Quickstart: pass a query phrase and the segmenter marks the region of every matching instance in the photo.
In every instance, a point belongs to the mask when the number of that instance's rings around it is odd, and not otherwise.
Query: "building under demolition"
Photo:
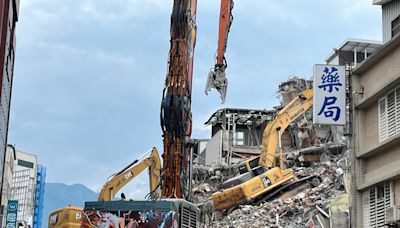
[[[243,205],[227,215],[218,215],[211,209],[205,220],[215,227],[246,227],[250,224],[255,227],[271,226],[280,227],[350,227],[397,227],[400,220],[400,202],[399,137],[400,129],[398,121],[400,85],[400,35],[400,1],[374,1],[374,4],[382,5],[384,42],[356,39],[346,39],[326,60],[327,64],[346,65],[347,102],[345,127],[312,125],[312,112],[307,112],[292,124],[282,135],[286,165],[290,167],[296,172],[296,176],[309,175],[319,175],[323,182],[317,187],[306,186],[284,194],[273,200],[259,205]],[[195,167],[195,180],[196,186],[192,189],[199,202],[205,202],[212,192],[218,191],[218,183],[238,174],[231,170],[238,167],[220,166]],[[283,106],[305,89],[312,88],[312,82],[295,76],[282,83],[278,88]],[[241,137],[234,136],[236,128],[225,124],[231,122],[218,117],[224,116],[224,110],[219,110],[206,122],[213,127],[212,134],[214,138],[221,129],[228,131],[224,135],[232,135],[232,144],[224,143],[228,145],[237,146],[233,141],[240,142]],[[229,152],[219,140],[218,154],[227,156]],[[273,118],[279,107],[275,110],[270,111],[271,117],[265,122],[264,126]],[[244,158],[233,153],[239,160]],[[253,148],[254,155],[258,149]],[[228,111],[235,112],[233,108]],[[207,203],[205,209],[210,207]],[[264,131],[260,127],[259,132]]]
[[[283,227],[298,227],[310,223],[328,226],[331,222],[334,225],[342,222],[348,224],[350,220],[348,191],[350,183],[348,179],[352,175],[344,175],[351,169],[348,162],[349,154],[347,140],[343,139],[343,131],[338,131],[333,127],[314,126],[312,120],[312,112],[308,111],[292,122],[282,135],[282,145],[284,152],[286,167],[292,168],[298,177],[317,175],[321,177],[322,183],[316,187],[306,184],[285,193],[274,200],[257,205],[243,205],[226,216],[215,210],[209,203],[212,193],[220,190],[222,183],[232,177],[238,177],[238,163],[250,157],[259,155],[263,139],[264,128],[274,118],[275,114],[303,91],[312,88],[312,81],[298,77],[293,77],[280,84],[278,89],[282,104],[271,111],[244,109],[221,109],[214,113],[205,124],[212,127],[212,138],[207,142],[203,141],[204,146],[196,160],[200,164],[194,165],[193,177],[194,185],[192,190],[194,201],[201,204],[204,212],[203,222],[211,227],[246,227],[251,224],[255,227],[269,227],[276,225]],[[343,198],[347,203],[347,210],[342,211]],[[338,218],[331,220],[325,216],[329,213]],[[202,158],[210,158],[210,162],[200,162]]]
[[[211,126],[211,140],[202,140],[199,146],[201,147],[196,158],[195,162],[206,165],[217,164],[231,164],[236,162],[243,158],[259,154],[261,144],[263,135],[263,131],[268,122],[272,119],[276,111],[264,110],[238,109],[228,108],[217,110],[206,122],[205,126]]]

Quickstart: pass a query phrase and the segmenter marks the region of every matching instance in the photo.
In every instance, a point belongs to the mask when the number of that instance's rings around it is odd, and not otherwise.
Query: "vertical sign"
[[[18,201],[16,200],[8,200],[7,212],[6,217],[6,228],[16,228],[17,219],[18,205]]]
[[[336,125],[346,125],[346,97],[345,74],[345,66],[327,65],[314,65],[314,83],[313,87],[314,92],[313,101],[313,121],[315,124]]]

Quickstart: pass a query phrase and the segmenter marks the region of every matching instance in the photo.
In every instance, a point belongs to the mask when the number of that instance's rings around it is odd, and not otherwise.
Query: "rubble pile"
[[[296,188],[291,191],[287,192],[271,201],[262,203],[256,206],[248,205],[242,205],[236,210],[212,223],[211,227],[304,227],[307,225],[314,224],[317,219],[321,222],[321,220],[327,220],[329,216],[329,200],[336,195],[345,192],[345,185],[343,177],[344,172],[348,169],[348,164],[344,161],[348,155],[348,152],[334,156],[323,162],[317,162],[308,167],[292,167],[296,177],[315,175],[319,177],[321,181],[317,186],[313,187],[308,183]]]
[[[317,146],[309,146],[311,147],[296,150],[292,150],[284,153],[285,163],[288,168],[295,166],[309,166],[317,162],[326,162],[330,161],[335,158],[338,154],[342,154],[346,149],[349,142],[344,141],[337,142],[332,142],[324,144],[320,144]]]
[[[196,204],[204,204],[210,202],[212,193],[217,192],[217,186],[226,180],[237,175],[238,171],[237,165],[215,165],[209,166],[194,164],[193,167],[193,182],[192,193],[193,197],[192,201]]]

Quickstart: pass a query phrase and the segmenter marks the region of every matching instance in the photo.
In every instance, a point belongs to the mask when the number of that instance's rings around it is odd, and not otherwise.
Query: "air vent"
[[[196,211],[186,207],[182,207],[181,214],[181,226],[179,227],[186,228],[196,228],[197,226],[197,216],[198,216]]]

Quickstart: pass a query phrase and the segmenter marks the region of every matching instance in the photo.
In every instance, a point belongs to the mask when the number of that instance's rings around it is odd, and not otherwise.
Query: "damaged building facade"
[[[241,109],[237,108],[226,108],[218,110],[210,116],[210,117],[205,123],[206,126],[211,126],[211,140],[201,139],[194,140],[195,147],[194,148],[195,163],[203,165],[219,164],[220,165],[228,165],[236,163],[248,157],[259,155],[262,143],[264,130],[267,124],[273,119],[274,115],[300,93],[305,90],[312,88],[312,80],[308,80],[298,77],[293,77],[281,83],[278,88],[279,97],[281,101],[281,105],[272,110]],[[282,135],[282,143],[284,151],[291,151],[309,147],[334,140],[340,140],[342,133],[341,131],[339,136],[331,127],[320,126],[314,127],[312,124],[312,112],[309,111],[288,127]],[[310,159],[314,156],[312,151],[310,156],[305,156]]]
[[[286,164],[294,170],[297,177],[306,174],[320,175],[322,183],[316,187],[305,186],[301,191],[289,193],[259,205],[242,205],[237,209],[225,216],[214,218],[211,227],[246,227],[250,224],[261,227],[266,224],[270,227],[338,227],[398,227],[400,220],[400,68],[400,0],[374,0],[373,4],[382,6],[383,38],[384,42],[358,39],[347,39],[336,48],[326,59],[327,64],[346,66],[347,102],[346,126],[321,126],[312,124],[312,112],[307,112],[291,124],[282,135],[282,141]],[[241,138],[249,137],[236,136],[234,132],[242,127],[231,125],[233,113],[240,113],[240,109],[222,109],[213,114],[207,122],[212,128],[213,139],[203,145],[214,141],[218,146],[219,165],[234,163],[259,152],[263,129],[279,110],[302,91],[313,87],[312,82],[295,76],[280,84],[278,89],[282,105],[270,111],[268,119],[257,129],[259,136],[257,143],[250,144]],[[229,173],[222,175],[220,170],[205,168],[203,172],[208,172],[209,180],[225,181]],[[195,189],[202,194],[211,194],[215,189],[214,183]],[[244,152],[249,144],[253,153],[230,153],[234,155],[229,161],[230,152],[235,151],[234,147],[242,147],[240,151]],[[246,116],[258,110],[243,110],[242,115]],[[207,154],[214,154],[216,150],[210,150]],[[249,129],[244,123],[243,129]],[[227,139],[232,139],[229,144]]]
[[[349,137],[352,128],[356,139],[359,132],[355,130],[355,125],[351,126],[350,111],[347,106],[347,126],[335,126],[313,125],[312,120],[312,111],[308,111],[291,124],[282,135],[282,143],[284,151],[286,166],[292,168],[297,176],[308,175],[319,175],[322,179],[322,183],[316,187],[306,186],[258,206],[244,205],[227,216],[217,217],[212,219],[211,225],[217,227],[233,226],[238,227],[245,227],[249,223],[259,224],[278,225],[282,227],[299,227],[306,224],[311,227],[349,227],[351,222],[351,208],[362,208],[353,213],[354,217],[359,216],[361,224],[356,227],[382,227],[380,226],[367,226],[366,220],[362,213],[372,215],[371,209],[378,208],[372,206],[366,209],[365,205],[350,206],[352,202],[352,177],[361,175],[351,168],[351,154]],[[214,113],[205,124],[212,126],[212,134],[213,138],[209,141],[203,141],[203,154],[213,154],[219,165],[225,165],[243,160],[248,156],[259,154],[263,130],[274,115],[302,91],[312,88],[312,81],[298,77],[292,77],[280,84],[278,90],[282,104],[271,111],[266,111],[243,109],[221,109]],[[381,42],[356,39],[346,39],[327,60],[327,64],[347,64],[348,73],[355,69],[354,84],[353,91],[359,91],[355,80],[356,74],[363,65],[373,59],[375,52],[379,53],[382,48]],[[233,166],[226,172],[221,171],[221,166],[204,167],[200,166],[196,168],[198,179],[206,180],[206,185],[201,181],[196,181],[195,194],[200,194],[207,198],[218,189],[218,184],[235,175]],[[263,120],[255,129],[253,124],[254,119]],[[371,133],[370,129],[361,129],[364,134]],[[243,131],[243,137],[235,133]],[[370,126],[365,123],[361,123],[365,128]],[[210,147],[214,142],[218,147]],[[233,156],[229,159],[230,151]],[[207,200],[200,197],[202,202]],[[362,192],[358,198],[362,199]],[[377,201],[370,201],[378,205]],[[251,134],[259,137],[248,136]],[[355,103],[352,107],[358,107]],[[390,186],[396,186],[395,182]],[[379,215],[379,209],[375,215]],[[204,172],[208,175],[206,179]]]
[[[263,133],[264,128],[273,117],[276,112],[275,110],[262,110],[242,109],[226,108],[215,111],[205,123],[206,126],[211,126],[211,140],[197,140],[199,144],[194,155],[197,156],[195,162],[204,165],[218,164],[225,165],[236,163],[242,159],[251,156],[255,156],[259,154],[262,141]]]
[[[243,109],[222,109],[215,112],[205,124],[212,127],[212,137],[209,141],[205,140],[197,140],[198,145],[195,154],[197,156],[193,170],[194,184],[192,191],[195,202],[202,203],[202,209],[208,213],[204,217],[203,222],[211,227],[247,227],[248,223],[252,223],[256,227],[269,227],[277,224],[282,227],[297,227],[307,224],[324,225],[328,227],[331,222],[334,228],[338,223],[349,224],[349,196],[344,193],[349,192],[349,175],[343,175],[350,170],[348,160],[347,140],[343,140],[343,133],[329,126],[314,126],[312,120],[312,111],[307,112],[292,122],[282,135],[282,143],[286,166],[293,169],[297,177],[312,175],[320,175],[322,183],[315,187],[308,184],[289,192],[278,198],[260,205],[244,205],[226,216],[214,210],[208,202],[212,194],[220,189],[223,182],[238,175],[238,163],[252,156],[259,155],[263,139],[264,128],[273,118],[275,114],[303,91],[312,88],[312,81],[298,77],[292,77],[280,84],[278,88],[281,105],[272,111]],[[330,220],[329,213],[338,218]],[[343,202],[348,207],[343,213]]]
[[[314,126],[312,122],[312,112],[307,112],[291,124],[282,135],[282,141],[286,166],[291,168],[297,177],[317,175],[321,178],[321,184],[314,186],[306,184],[287,192],[270,201],[256,205],[242,205],[232,212],[225,215],[215,210],[209,202],[213,193],[220,190],[223,182],[231,178],[239,175],[237,163],[244,160],[250,156],[259,155],[265,126],[271,121],[275,114],[286,105],[301,92],[312,87],[312,81],[298,77],[292,77],[280,84],[278,90],[281,101],[281,106],[277,107],[272,111],[241,109],[221,109],[214,113],[205,124],[212,126],[212,138],[209,142],[199,141],[205,144],[197,159],[197,163],[199,163],[199,158],[209,157],[208,153],[213,154],[218,159],[228,160],[229,151],[232,151],[231,165],[226,162],[209,164],[195,164],[193,169],[194,185],[192,189],[194,201],[201,204],[205,214],[202,222],[209,225],[205,227],[248,227],[248,223],[255,227],[302,227],[307,224],[311,227],[329,227],[345,227],[349,222],[349,198],[347,193],[350,187],[347,174],[350,169],[348,161],[349,153],[346,140],[340,141],[335,141],[338,137],[334,136],[332,128],[323,126]],[[342,203],[347,206],[344,213]],[[236,136],[239,131],[244,135]],[[214,143],[220,146],[210,147]],[[337,219],[329,219],[335,215]],[[230,143],[223,143],[230,139]],[[337,226],[337,224],[345,224],[342,226]]]

